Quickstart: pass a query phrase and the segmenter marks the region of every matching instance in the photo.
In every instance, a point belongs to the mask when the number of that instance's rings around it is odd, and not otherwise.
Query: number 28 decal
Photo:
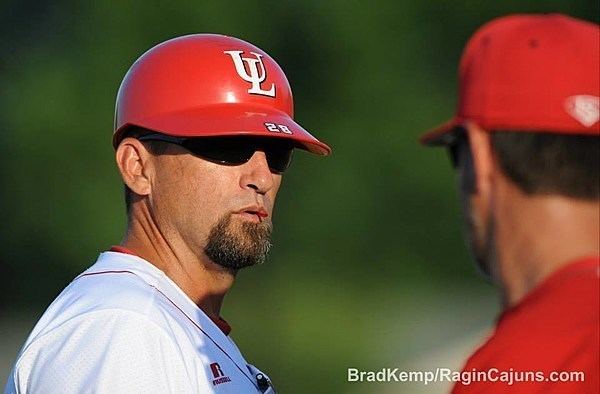
[[[292,134],[292,132],[286,125],[278,124],[267,122],[264,123],[264,124],[267,130],[271,132],[282,133],[288,134]]]

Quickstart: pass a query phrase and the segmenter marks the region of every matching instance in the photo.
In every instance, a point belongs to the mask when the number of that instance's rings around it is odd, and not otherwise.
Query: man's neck
[[[224,297],[234,283],[235,275],[212,262],[200,251],[193,251],[181,240],[167,240],[151,221],[142,219],[133,219],[129,222],[126,234],[120,245],[130,250],[140,257],[154,265],[161,270],[195,303],[212,319],[219,319],[220,311]]]
[[[556,270],[578,259],[599,254],[600,225],[599,220],[600,211],[597,201],[585,201],[556,196],[544,196],[534,197],[521,195],[513,200],[498,213],[497,224],[497,247],[500,278],[504,293],[505,306],[514,306]]]

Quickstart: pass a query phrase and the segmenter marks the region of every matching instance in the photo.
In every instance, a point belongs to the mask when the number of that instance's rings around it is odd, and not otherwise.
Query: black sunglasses
[[[459,154],[459,145],[455,143],[454,143],[447,145],[447,150],[448,154],[451,164],[454,169],[458,168]]]
[[[460,163],[460,159],[461,149],[464,149],[464,147],[468,147],[468,139],[466,133],[461,129],[457,129],[455,133],[450,141],[446,145],[447,150],[450,160],[451,164],[454,169],[458,168]]]
[[[265,153],[268,165],[272,172],[282,173],[288,168],[291,163],[294,145],[291,141],[247,136],[215,137],[190,137],[190,138],[170,136],[158,133],[151,133],[138,137],[139,141],[160,141],[175,144],[181,146],[190,151],[194,155],[213,162],[226,165],[240,165],[248,162],[256,151],[261,151]]]

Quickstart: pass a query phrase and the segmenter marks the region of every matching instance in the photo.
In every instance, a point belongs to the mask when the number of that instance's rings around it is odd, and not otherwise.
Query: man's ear
[[[141,142],[134,138],[125,138],[119,145],[116,151],[115,158],[124,183],[135,193],[142,196],[150,194],[151,190],[151,184],[149,176],[151,172],[151,154]]]
[[[465,127],[467,132],[471,155],[474,177],[475,189],[477,193],[486,198],[491,194],[493,183],[493,179],[495,168],[495,164],[491,142],[490,133],[484,130],[474,123],[468,122]]]

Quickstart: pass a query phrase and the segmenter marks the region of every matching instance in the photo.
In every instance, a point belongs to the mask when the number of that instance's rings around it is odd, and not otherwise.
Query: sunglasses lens
[[[452,144],[447,147],[447,151],[453,168],[457,168],[458,166],[458,148],[457,144]]]
[[[243,137],[229,137],[225,138],[208,138],[186,139],[183,146],[194,154],[205,159],[223,164],[232,165],[240,165],[248,162],[256,151],[261,151],[265,152],[268,164],[272,171],[281,173],[287,169],[291,161],[293,149],[293,145],[286,141],[267,141]]]
[[[251,158],[253,151],[245,144],[235,143],[231,140],[225,139],[189,139],[185,141],[184,146],[194,154],[205,159],[223,164],[238,165],[245,163]]]
[[[286,147],[282,146],[277,148],[268,148],[264,150],[266,155],[268,164],[270,168],[276,172],[281,173],[285,171],[289,166],[292,159],[293,149],[290,145]]]

